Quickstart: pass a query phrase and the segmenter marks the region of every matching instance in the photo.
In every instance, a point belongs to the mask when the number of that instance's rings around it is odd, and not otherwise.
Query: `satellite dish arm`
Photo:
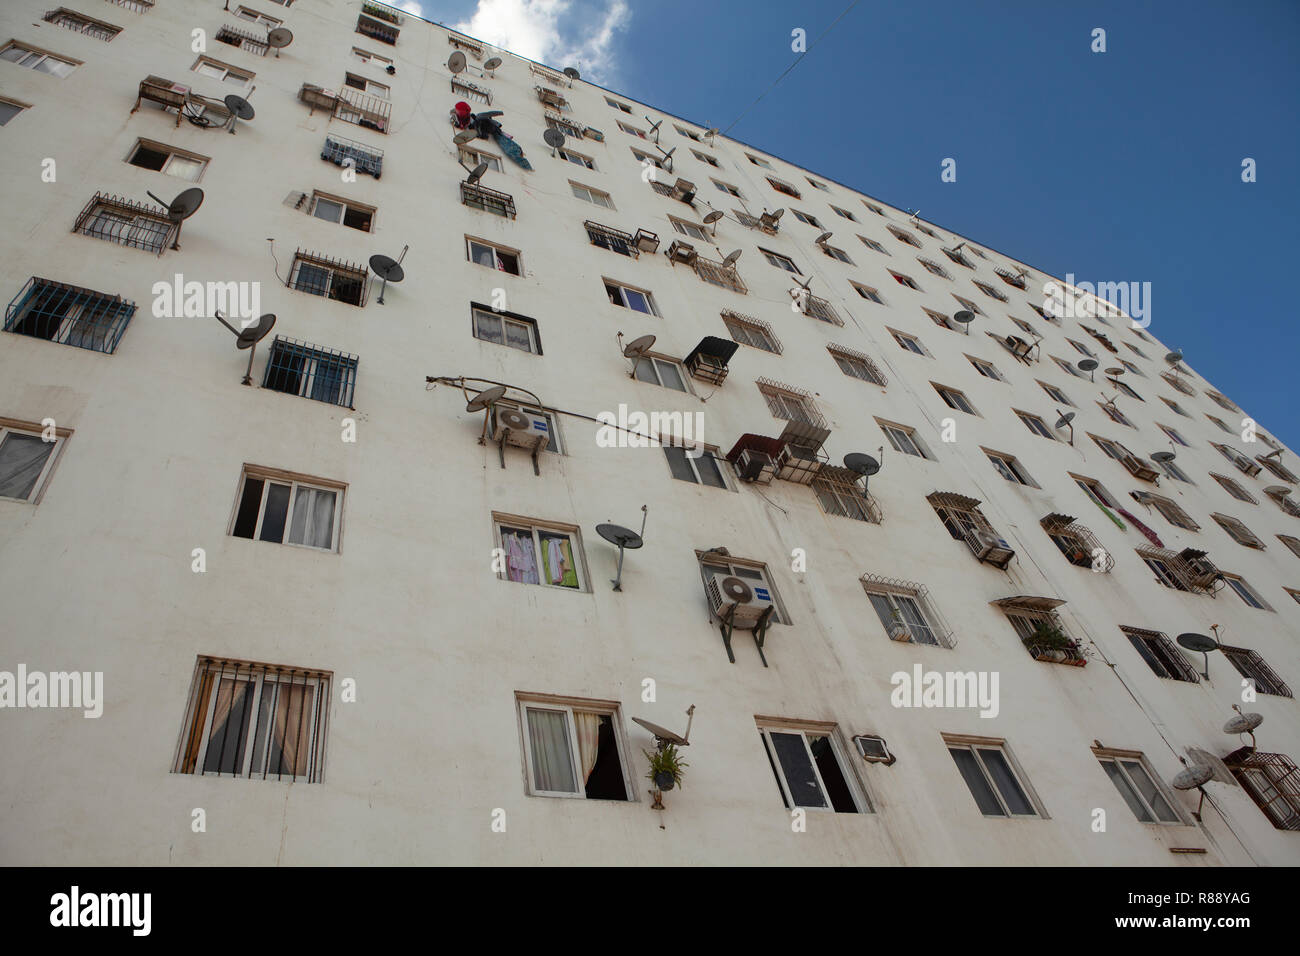
[[[689,742],[689,735],[693,718],[693,714],[696,706],[693,704],[687,709],[688,721],[687,727],[683,738],[684,742]]]
[[[214,310],[215,318],[235,335],[238,337],[241,333],[224,319],[219,312]]]

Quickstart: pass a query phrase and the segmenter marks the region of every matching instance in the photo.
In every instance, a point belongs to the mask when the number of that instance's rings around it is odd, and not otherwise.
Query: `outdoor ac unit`
[[[712,612],[720,617],[730,614],[734,626],[738,628],[753,628],[768,609],[775,606],[769,589],[756,582],[747,580],[719,570],[711,573],[706,583],[706,593]]]
[[[493,419],[493,440],[500,440],[504,437],[506,443],[531,449],[548,443],[550,434],[549,423],[545,417],[510,406],[502,406],[495,408]]]
[[[1001,568],[1005,568],[1016,553],[1005,539],[999,538],[983,530],[979,530],[975,533],[978,546],[977,557],[981,561],[993,564]]]
[[[652,254],[656,252],[659,246],[659,237],[654,233],[644,229],[638,229],[635,235],[634,240],[635,244],[640,251]]]
[[[860,755],[868,762],[881,762],[887,765],[892,764],[896,759],[890,752],[883,737],[876,735],[857,735],[852,739]]]
[[[772,457],[763,452],[752,449],[743,449],[739,455],[735,464],[738,475],[743,481],[769,485],[775,476],[776,465]]]
[[[909,643],[913,641],[913,637],[911,631],[905,623],[895,621],[887,627],[887,633],[890,639],[899,642]]]
[[[672,193],[674,198],[686,200],[689,197],[693,197],[696,190],[695,186],[692,182],[679,178],[674,185]]]
[[[667,253],[671,261],[690,264],[699,256],[696,250],[692,244],[679,240],[672,242]]]
[[[1261,470],[1261,465],[1244,456],[1239,456],[1234,459],[1235,466],[1244,473],[1252,477],[1258,474]]]

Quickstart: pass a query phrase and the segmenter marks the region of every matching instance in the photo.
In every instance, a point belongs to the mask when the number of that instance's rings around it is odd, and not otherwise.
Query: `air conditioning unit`
[[[909,643],[913,641],[913,636],[911,631],[906,624],[900,621],[895,621],[888,625],[887,630],[888,637],[892,640],[900,642]]]
[[[884,738],[877,735],[857,735],[852,739],[860,755],[868,762],[879,762],[890,765],[896,761],[896,757],[890,753]]]
[[[698,253],[692,244],[679,240],[672,242],[668,250],[667,254],[671,261],[689,264],[695,261],[698,257]]]
[[[1234,464],[1244,473],[1252,477],[1258,474],[1261,470],[1262,465],[1244,456],[1237,456],[1234,460]]]
[[[634,240],[635,244],[640,251],[654,254],[658,249],[660,241],[657,234],[644,229],[638,229],[635,235]]]
[[[992,564],[1004,570],[1015,555],[1014,551],[1006,540],[995,536],[983,530],[978,530],[975,535],[978,547],[976,555],[980,561]]]
[[[1121,459],[1121,463],[1128,469],[1133,476],[1142,480],[1153,481],[1158,479],[1159,473],[1145,460],[1131,454],[1127,454]]]
[[[752,449],[743,449],[734,463],[739,477],[746,482],[765,484],[771,483],[775,476],[776,464],[772,457],[764,452]]]
[[[513,406],[499,405],[494,410],[492,439],[498,441],[504,439],[505,443],[532,449],[543,446],[550,440],[550,424],[544,416],[522,410]]]
[[[713,571],[706,582],[706,593],[712,612],[719,617],[730,614],[734,628],[752,629],[769,609],[775,606],[768,588],[756,582],[737,577],[725,571]]]
[[[675,183],[672,190],[672,197],[687,202],[694,198],[696,190],[695,184],[684,179],[679,178]]]

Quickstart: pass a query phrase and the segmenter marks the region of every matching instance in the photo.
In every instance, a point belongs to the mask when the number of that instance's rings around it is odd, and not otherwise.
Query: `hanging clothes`
[[[502,530],[506,546],[507,574],[509,580],[519,583],[536,584],[540,583],[531,531]]]
[[[1164,549],[1164,546],[1158,535],[1152,530],[1131,514],[1122,508],[1117,507],[1117,511],[1132,524],[1157,547]]]
[[[1094,504],[1121,530],[1127,530],[1126,525],[1104,505],[1094,500]]]
[[[573,588],[577,588],[579,584],[569,538],[564,535],[543,534],[544,548],[543,559],[547,581],[553,585]]]

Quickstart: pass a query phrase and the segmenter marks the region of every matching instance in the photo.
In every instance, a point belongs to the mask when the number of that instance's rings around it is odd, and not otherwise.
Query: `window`
[[[512,582],[545,586],[576,591],[586,590],[580,530],[573,526],[537,522],[500,515],[494,515],[499,544],[506,558],[501,577]]]
[[[634,157],[639,163],[644,164],[648,163],[658,169],[664,169],[664,161],[660,158],[647,153],[634,147],[630,147],[631,151]]]
[[[358,306],[364,306],[366,289],[368,284],[368,273],[365,267],[331,259],[298,250],[290,274],[289,286],[297,290]]]
[[[824,243],[820,245],[824,254],[839,261],[852,265],[854,263],[845,251],[836,247],[832,246],[828,243]]]
[[[754,155],[746,153],[746,158],[752,163],[763,168],[769,169],[773,168],[768,161],[759,157],[755,157]]]
[[[857,222],[856,218],[852,212],[840,208],[833,205],[831,205],[831,209],[839,216],[854,222]],[[813,180],[809,180],[810,184]]]
[[[574,196],[587,202],[611,209],[615,208],[611,196],[607,193],[570,181],[569,185]]]
[[[887,383],[885,378],[874,361],[864,354],[839,346],[828,346],[828,350],[833,358],[844,374],[884,387]]]
[[[478,183],[471,183],[467,181],[460,181],[461,200],[463,205],[505,218],[515,218],[516,210],[513,199],[509,194],[485,187]]]
[[[1081,650],[1078,642],[1069,636],[1051,605],[1064,602],[1048,599],[1021,596],[992,602],[1003,610],[1016,635],[1032,658],[1041,662],[1062,663],[1073,666],[1086,666],[1087,658]]]
[[[0,417],[0,497],[38,504],[66,440],[72,433],[69,429],[53,428],[53,437],[47,441],[46,436],[51,431],[38,424]]]
[[[691,152],[696,159],[716,168],[719,167],[718,161],[713,157],[700,151],[692,149]]]
[[[803,275],[791,258],[785,256],[760,247],[759,251],[763,254],[767,261],[772,265],[797,275]]]
[[[1244,546],[1264,551],[1264,543],[1250,531],[1243,523],[1236,519],[1228,516],[1216,513],[1211,516],[1236,542]]]
[[[1137,499],[1153,507],[1171,524],[1177,527],[1192,531],[1199,531],[1200,526],[1175,502],[1168,498],[1149,493],[1134,493],[1143,495]]]
[[[877,304],[883,304],[883,301],[879,293],[876,289],[860,284],[856,282],[850,281],[850,284],[861,297]]]
[[[914,429],[907,426],[884,422],[876,419],[892,446],[898,452],[922,458],[931,458],[924,448]]]
[[[1184,417],[1191,417],[1190,414],[1183,409],[1173,400],[1161,396],[1161,401],[1165,403],[1172,411]]]
[[[649,292],[628,287],[605,279],[604,284],[607,295],[611,304],[647,314],[656,316],[660,314]]]
[[[643,355],[637,359],[634,371],[635,379],[679,391],[687,392],[684,369],[677,361],[652,355]]]
[[[669,220],[674,230],[683,235],[705,242],[709,241],[710,237],[707,231],[703,226],[687,221],[670,216]]]
[[[581,140],[585,137],[584,129],[576,123],[556,113],[547,111],[544,116],[544,122],[550,128],[558,130],[571,138]]]
[[[262,26],[267,28],[268,30],[282,25],[283,21],[260,13],[244,6],[238,6],[235,11],[235,15],[237,18],[257,23]]]
[[[1039,416],[1017,410],[1013,410],[1017,416],[1030,431],[1039,436],[1052,440],[1056,440],[1055,436],[1044,422]]]
[[[664,445],[663,449],[673,478],[679,480],[720,488],[727,488],[719,458],[713,450],[706,450],[697,457],[692,457],[686,448],[675,445]]]
[[[341,508],[345,485],[280,470],[245,465],[241,480],[241,488],[230,534],[237,537],[299,546],[334,552],[339,549]]]
[[[948,407],[973,415],[977,413],[967,397],[960,391],[931,382],[941,398]]]
[[[1282,486],[1265,487],[1265,493],[1283,512],[1296,517],[1300,517],[1300,506],[1289,498],[1290,490]]]
[[[1027,473],[1018,460],[1013,456],[983,449],[996,471],[1009,481],[1028,486],[1039,487]]]
[[[1126,360],[1121,359],[1120,362],[1128,371],[1140,377],[1146,377],[1144,373],[1134,364]]]
[[[1177,443],[1184,446],[1190,447],[1190,444],[1172,427],[1157,423],[1159,428],[1172,440]]]
[[[865,200],[862,200],[863,204],[871,211],[877,215],[884,217],[884,212],[882,207],[870,203]]]
[[[259,664],[245,661],[199,657],[191,686],[185,720],[172,773],[284,780],[308,783],[322,783],[332,673],[292,666]]]
[[[542,796],[627,801],[631,799],[626,771],[627,761],[624,755],[618,705],[612,702],[556,697],[533,698],[517,695],[522,732],[528,794]]]
[[[1151,773],[1144,756],[1139,752],[1119,751],[1094,747],[1093,751],[1105,772],[1131,810],[1140,822],[1179,825],[1185,825],[1169,796],[1155,774]]]
[[[968,360],[981,376],[997,381],[1004,381],[1004,380],[994,365],[986,361],[969,356],[966,356]]]
[[[1282,588],[1300,605],[1300,590],[1287,587]]]
[[[298,341],[277,336],[273,343],[262,387],[353,409],[353,403],[358,361],[357,356],[334,350],[323,349]]]
[[[646,139],[646,133],[642,130],[620,121],[615,121],[618,128],[624,132],[642,139]]]
[[[824,191],[830,191],[828,187],[824,184],[809,177],[805,177],[809,184],[818,189]]]
[[[887,229],[896,239],[917,248],[921,248],[920,243],[912,236],[903,230],[891,226]]]
[[[1158,677],[1192,683],[1199,682],[1199,676],[1192,665],[1173,642],[1164,634],[1160,632],[1124,626],[1120,628],[1139,655]]]
[[[1287,535],[1280,534],[1276,537],[1295,555],[1300,558],[1300,539]]]
[[[868,597],[888,637],[892,640],[936,646],[952,647],[951,639],[937,623],[937,618],[930,606],[926,589],[920,585],[867,575],[861,580]]]
[[[765,399],[771,414],[775,417],[787,420],[800,422],[818,427],[824,427],[824,421],[815,406],[810,395],[805,391],[760,380],[758,387]]]
[[[973,268],[972,264],[963,254],[960,248],[953,248],[941,247],[944,254],[953,262],[967,268]]]
[[[1117,423],[1130,428],[1135,427],[1120,411],[1115,405],[1101,402],[1096,403],[1110,419]]]
[[[1095,354],[1085,345],[1073,339],[1067,339],[1068,342],[1074,347],[1076,351],[1085,356],[1090,357],[1095,357]]]
[[[383,99],[388,99],[390,94],[390,86],[347,72],[345,75],[344,86],[358,90],[367,95]]]
[[[476,149],[465,146],[459,146],[460,161],[471,169],[480,164],[486,164],[490,171],[501,172],[503,167],[500,158],[492,154]]]
[[[698,142],[702,140],[701,134],[700,134],[677,125],[673,125],[678,134]]]
[[[251,82],[256,75],[205,56],[199,56],[191,70],[203,76],[213,78],[234,86],[242,86]]]
[[[848,774],[843,770],[844,763],[834,724],[812,729],[759,723],[759,730],[785,806],[848,813],[864,812],[860,807]]]
[[[338,223],[361,231],[372,232],[375,208],[314,191],[312,198],[311,215],[329,222]]]
[[[371,64],[383,68],[393,65],[393,61],[389,58],[374,54],[359,48],[353,47],[351,52],[353,56],[361,62],[367,64]]]
[[[587,156],[577,153],[570,149],[566,148],[559,148],[556,152],[557,156],[566,161],[585,168],[595,170],[596,166],[593,159]]]
[[[1282,480],[1294,483],[1300,482],[1299,478],[1287,468],[1281,465],[1279,458],[1272,458],[1262,455],[1258,455],[1255,459],[1258,463],[1266,468],[1274,475]]]
[[[265,56],[268,48],[265,37],[259,37],[226,25],[221,25],[213,36],[215,40],[243,50],[257,56]]]
[[[918,257],[917,261],[928,271],[933,274],[946,279],[951,278],[949,274],[943,267],[929,259]]]
[[[82,33],[96,39],[108,42],[121,32],[121,28],[83,15],[61,7],[45,14],[43,20],[76,32]]]
[[[633,112],[630,107],[609,97],[605,97],[605,101],[609,106],[625,113],[630,114]]]
[[[1007,296],[997,289],[984,283],[972,279],[974,285],[982,292],[988,296],[1003,302],[1007,301]]]
[[[74,231],[91,237],[156,253],[160,255],[174,236],[177,226],[168,219],[165,210],[97,192],[82,210],[74,226]]]
[[[1257,692],[1276,696],[1293,697],[1289,688],[1256,651],[1223,645],[1220,649],[1241,676],[1251,680]]]
[[[162,172],[190,182],[198,182],[210,159],[150,141],[139,140],[126,161],[131,164],[146,169]]]
[[[595,246],[605,249],[630,258],[638,258],[639,252],[634,236],[629,234],[593,221],[587,220],[584,224],[590,243]]]
[[[1089,529],[1068,515],[1053,513],[1043,518],[1040,523],[1050,538],[1070,564],[1091,570],[1095,568],[1099,572],[1108,572],[1113,569],[1114,561]]]
[[[993,817],[1040,816],[1003,741],[980,738],[950,737],[945,735],[944,739],[961,775],[982,814]]]
[[[390,45],[395,45],[400,32],[396,27],[388,25],[377,20],[361,15],[358,19],[355,32]],[[376,7],[366,7],[372,11],[377,11]]]
[[[1093,479],[1075,475],[1070,475],[1094,504],[1107,509],[1115,508],[1116,504],[1100,483]]]
[[[718,190],[738,198],[743,198],[739,189],[734,186],[712,178],[711,181]]]
[[[755,319],[732,312],[727,311],[722,313],[724,323],[731,337],[736,341],[742,344],[779,354],[781,350],[781,345],[768,324]]]
[[[517,276],[522,275],[519,253],[494,244],[466,236],[469,261],[485,267]]]
[[[1012,317],[1010,317],[1014,325],[1024,333],[1031,336],[1035,336],[1035,332],[1033,326],[1022,320]],[[965,304],[966,300],[960,300],[960,297],[953,296]],[[978,314],[980,314],[978,309],[970,309]]]
[[[767,177],[767,180],[774,190],[794,198],[801,198],[800,192],[792,185],[774,177]]]
[[[12,119],[24,110],[30,108],[29,104],[24,104],[17,101],[5,99],[0,99],[0,126],[5,126]]]
[[[1112,384],[1123,394],[1138,401],[1144,401],[1141,396],[1123,381],[1116,379],[1111,379]]]
[[[856,472],[824,466],[811,483],[811,487],[820,505],[827,514],[839,516],[870,523],[880,523],[881,516],[875,501],[858,486]]]
[[[99,352],[112,353],[136,310],[136,304],[123,298],[32,276],[6,309],[4,330]]]
[[[895,340],[902,348],[916,354],[925,355],[925,351],[917,339],[904,333],[893,330],[890,330],[891,334]]]
[[[1231,401],[1221,394],[1215,391],[1207,389],[1205,393],[1209,398],[1221,407],[1229,411],[1240,412],[1240,408]]]
[[[1054,400],[1062,404],[1071,407],[1075,407],[1069,399],[1061,390],[1045,382],[1037,381],[1041,388]]]
[[[1300,770],[1291,759],[1281,754],[1251,751],[1238,758],[1239,750],[1228,765],[1232,774],[1270,820],[1276,828],[1283,830],[1300,830]]]
[[[1160,377],[1168,384],[1185,395],[1194,396],[1196,393],[1195,389],[1177,374],[1173,372],[1163,372]]]
[[[1224,581],[1245,603],[1254,608],[1273,611],[1271,607],[1241,576],[1230,574],[1224,574]]]
[[[495,312],[476,307],[471,309],[473,334],[477,339],[535,354],[541,354],[537,325],[534,320],[515,315],[511,313]]]
[[[1206,417],[1219,428],[1224,432],[1233,433],[1233,429],[1220,419],[1216,417],[1207,414]]]
[[[72,73],[82,62],[63,58],[36,48],[28,47],[15,41],[11,41],[0,49],[0,60],[5,60],[36,71],[61,78],[65,78]]]
[[[919,291],[919,287],[912,278],[906,275],[894,272],[891,269],[890,274],[898,283],[911,289]]]
[[[792,208],[791,211],[795,218],[804,223],[812,226],[821,230],[822,226],[815,216]]]
[[[1169,558],[1173,553],[1152,553],[1139,548],[1137,552],[1149,569],[1155,574],[1157,581],[1165,587],[1176,590],[1187,591],[1191,590],[1183,581],[1181,577],[1176,571]]]

